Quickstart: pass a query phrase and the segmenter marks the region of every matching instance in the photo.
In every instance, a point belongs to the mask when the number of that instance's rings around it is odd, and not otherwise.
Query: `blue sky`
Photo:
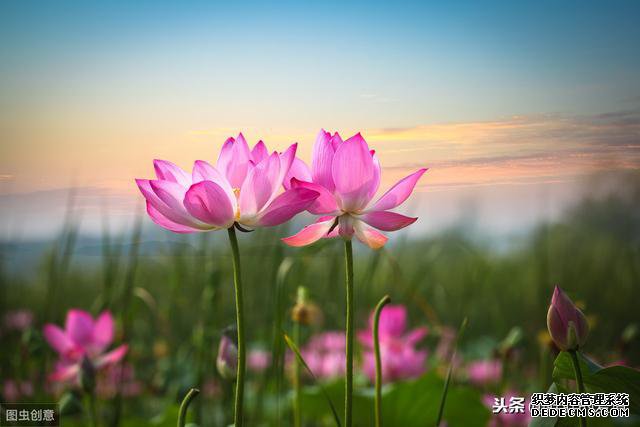
[[[359,122],[372,115],[383,126],[412,125],[416,122],[475,120],[507,115],[547,112],[590,113],[624,109],[626,102],[640,95],[636,78],[640,72],[639,2],[517,2],[363,3],[281,4],[244,2],[234,5],[205,2],[87,2],[41,2],[15,1],[2,3],[1,21],[3,89],[12,93],[9,83],[32,83],[33,91],[53,80],[69,80],[67,88],[91,91],[102,81],[108,89],[119,82],[126,86],[144,80],[163,86],[162,94],[178,97],[224,80],[221,96],[237,98],[235,102],[303,102],[316,103],[318,114],[331,102]],[[368,105],[374,100],[398,100],[393,110]]]
[[[0,10],[0,195],[62,190],[74,184],[137,198],[132,178],[149,175],[151,158],[166,158],[188,168],[195,157],[210,160],[224,139],[242,130],[252,141],[262,138],[279,150],[298,140],[301,157],[308,159],[315,132],[322,127],[348,135],[361,130],[377,149],[386,171],[388,184],[419,164],[432,168],[423,192],[481,184],[549,185],[598,171],[639,169],[640,87],[640,1],[588,2],[357,2],[225,3],[203,2],[67,2],[1,1]]]

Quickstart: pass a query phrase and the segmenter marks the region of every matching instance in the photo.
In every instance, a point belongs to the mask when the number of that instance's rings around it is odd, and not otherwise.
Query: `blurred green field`
[[[408,236],[375,253],[355,244],[357,329],[364,329],[371,310],[382,296],[388,293],[394,303],[407,305],[411,326],[426,325],[431,329],[425,345],[433,356],[443,330],[457,327],[465,316],[470,322],[460,347],[461,362],[496,356],[505,336],[521,337],[505,356],[505,379],[491,391],[517,390],[523,393],[546,390],[550,382],[554,352],[544,343],[546,312],[554,285],[560,284],[589,317],[592,329],[585,352],[603,365],[623,359],[628,366],[640,365],[640,341],[634,337],[634,325],[640,321],[640,181],[634,178],[625,191],[579,202],[556,222],[541,224],[527,234],[513,239],[506,248],[472,227],[462,225],[429,237]],[[24,401],[52,400],[41,387],[55,356],[39,335],[44,322],[63,323],[66,310],[77,306],[95,313],[108,308],[118,320],[118,341],[130,343],[129,360],[144,391],[136,397],[106,399],[102,407],[108,425],[175,425],[176,404],[190,386],[211,389],[195,400],[193,414],[199,425],[229,425],[232,387],[220,379],[214,365],[221,330],[235,321],[230,254],[222,232],[180,237],[139,223],[129,233],[115,236],[105,233],[100,240],[80,238],[72,214],[65,229],[39,261],[37,270],[22,271],[14,256],[15,242],[3,243],[0,279],[0,316],[19,308],[31,309],[36,316],[35,327],[20,334],[5,331],[1,336],[0,379],[33,379],[36,391]],[[291,230],[280,228],[240,235],[249,346],[270,351],[276,362],[262,374],[250,373],[247,425],[290,425],[290,383],[281,364],[285,347],[281,332],[291,330],[290,312],[299,285],[306,286],[323,315],[323,324],[302,332],[304,338],[319,330],[344,329],[344,297],[342,245],[331,239],[301,250],[286,247],[278,241]],[[310,381],[305,400],[308,415],[314,413],[311,425],[324,425],[330,411]],[[428,374],[420,381],[431,384],[427,390],[441,390],[445,361],[430,356]],[[486,392],[466,386],[461,366],[452,389],[450,414],[455,413],[456,395]],[[449,425],[484,425],[490,413],[481,406],[474,422],[451,418]],[[361,394],[370,386],[363,377],[358,379]],[[68,422],[83,425],[82,417],[71,415]],[[438,393],[429,401],[437,405]],[[341,388],[335,387],[338,402]]]

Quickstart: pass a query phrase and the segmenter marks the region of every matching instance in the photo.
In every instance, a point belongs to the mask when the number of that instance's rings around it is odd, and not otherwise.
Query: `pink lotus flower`
[[[143,389],[142,382],[136,380],[133,366],[127,363],[125,364],[111,365],[105,368],[100,374],[97,379],[96,386],[96,394],[103,399],[110,399],[116,396],[119,390],[124,397],[132,397],[140,395]]]
[[[404,202],[412,192],[418,180],[427,169],[422,169],[402,179],[374,203],[370,204],[378,189],[380,183],[381,169],[377,158],[364,139],[359,133],[343,142],[337,132],[332,136],[322,129],[317,137],[313,152],[311,170],[302,161],[296,160],[285,182],[285,186],[296,188],[306,188],[318,192],[319,196],[307,210],[313,214],[322,215],[315,224],[309,225],[295,235],[284,239],[284,242],[292,246],[303,246],[308,245],[324,237],[332,237],[341,236],[349,240],[354,234],[362,242],[374,249],[382,247],[388,238],[377,230],[396,231],[418,220],[390,211]]]
[[[11,379],[7,379],[3,381],[2,392],[2,396],[5,401],[11,402],[15,402],[24,397],[29,397],[33,396],[34,391],[32,382],[28,380],[26,381],[20,381]]]
[[[67,314],[64,330],[56,325],[50,324],[45,325],[43,331],[44,337],[52,348],[59,354],[60,358],[53,373],[50,375],[50,379],[56,381],[68,381],[77,380],[82,360],[86,356],[96,370],[115,364],[123,358],[128,348],[126,343],[109,352],[106,351],[112,342],[114,333],[114,324],[112,316],[108,311],[101,313],[95,321],[89,313],[78,309],[71,309]]]
[[[247,359],[249,369],[257,373],[260,373],[266,370],[269,366],[271,362],[271,353],[264,350],[255,349],[249,352]]]
[[[552,298],[551,304],[548,311],[547,318],[547,322],[549,333],[554,342],[558,348],[565,351],[570,350],[575,350],[579,347],[583,346],[589,333],[589,326],[587,320],[582,311],[578,309],[564,292],[556,285]]]
[[[500,360],[478,360],[470,363],[467,367],[467,375],[471,383],[480,386],[498,383],[502,376],[502,364]]]
[[[318,378],[329,379],[340,377],[345,375],[346,358],[345,357],[345,333],[341,331],[328,331],[313,336],[301,350],[301,355],[311,370]]]
[[[177,233],[190,233],[230,228],[236,223],[250,228],[273,226],[286,222],[298,213],[303,211],[319,196],[316,191],[301,187],[279,192],[294,160],[297,144],[292,144],[282,155],[275,152],[269,155],[266,146],[260,140],[251,151],[245,139],[241,133],[237,139],[229,138],[222,147],[216,167],[204,161],[196,160],[191,175],[169,161],[155,160],[154,164],[157,180],[136,179],[137,185],[146,199],[147,211],[153,221],[164,228]]]
[[[457,334],[456,330],[450,327],[446,326],[441,326],[439,333],[440,338],[435,351],[435,354],[438,359],[442,361],[447,361],[452,355],[454,348],[455,339]]]
[[[7,330],[14,330],[20,332],[30,328],[32,325],[34,320],[34,316],[32,311],[25,309],[20,309],[7,312],[4,317],[4,325]]]
[[[426,327],[418,327],[406,333],[407,315],[406,307],[400,305],[388,305],[381,312],[378,332],[379,336],[383,382],[387,382],[418,377],[425,371],[425,363],[427,356],[427,350],[418,350],[414,347],[425,337],[428,331]],[[372,312],[369,321],[369,328],[358,332],[358,339],[366,348],[364,355],[364,372],[373,382],[375,378],[375,359],[373,338],[372,333],[374,316]]]

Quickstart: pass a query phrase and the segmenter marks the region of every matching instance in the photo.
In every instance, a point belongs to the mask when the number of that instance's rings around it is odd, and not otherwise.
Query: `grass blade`
[[[467,324],[467,318],[465,317],[462,322],[455,339],[454,345],[450,360],[449,366],[441,399],[435,426],[439,427],[441,423],[444,411],[448,391],[451,381],[453,370],[453,365],[455,358],[458,344],[466,328]]]

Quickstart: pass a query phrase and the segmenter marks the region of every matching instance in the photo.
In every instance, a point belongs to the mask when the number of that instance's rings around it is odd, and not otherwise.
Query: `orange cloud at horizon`
[[[515,116],[500,120],[459,123],[430,124],[404,128],[364,129],[362,133],[376,151],[385,169],[381,189],[385,188],[414,169],[427,166],[431,169],[423,183],[423,190],[441,190],[458,186],[539,182],[551,182],[600,171],[640,169],[640,112],[632,111],[602,115],[569,117],[557,115]],[[135,194],[134,178],[152,176],[152,158],[168,159],[187,169],[195,159],[203,159],[214,163],[217,151],[225,139],[236,132],[230,127],[184,131],[179,125],[122,127],[115,127],[101,133],[92,130],[91,124],[66,129],[63,122],[50,123],[46,126],[30,128],[17,126],[11,128],[7,139],[23,142],[3,149],[3,155],[0,161],[0,191],[5,194],[56,189],[71,186],[93,186],[123,193]],[[281,150],[293,141],[299,141],[299,156],[309,162],[315,132],[287,129],[268,129],[263,136],[270,148]],[[249,127],[246,135],[251,144],[258,141],[252,137],[260,133],[257,128]],[[343,137],[348,137],[350,132],[341,132]],[[98,135],[87,141],[91,133]]]

